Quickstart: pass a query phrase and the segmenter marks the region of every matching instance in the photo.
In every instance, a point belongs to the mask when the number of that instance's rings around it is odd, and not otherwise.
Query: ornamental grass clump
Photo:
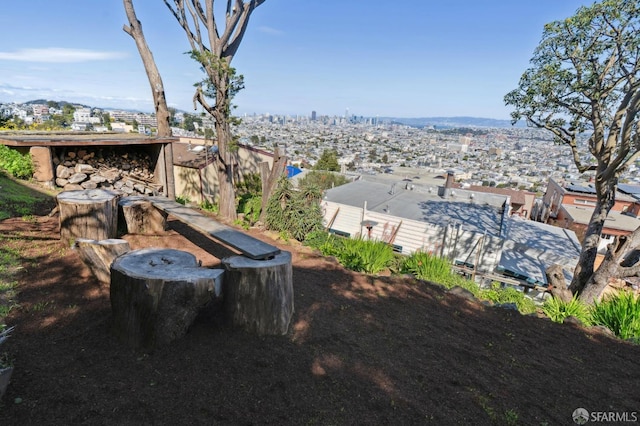
[[[449,261],[441,257],[431,255],[420,251],[416,251],[404,259],[400,268],[401,273],[409,273],[413,275],[418,279],[437,283],[449,289],[457,286],[466,289],[476,296],[479,294],[479,288],[475,282],[468,280],[452,271]]]
[[[550,297],[543,303],[542,310],[547,317],[553,321],[559,323],[563,323],[566,318],[570,317],[574,317],[580,321],[584,325],[590,325],[591,319],[589,308],[583,303],[575,297],[567,302],[555,297]]]
[[[625,291],[621,291],[607,298],[600,302],[595,302],[591,310],[591,317],[594,325],[602,325],[608,328],[617,336],[622,339],[632,340],[637,343],[640,343],[640,298],[631,292]]]
[[[433,256],[424,252],[416,251],[406,258],[402,266],[401,271],[404,273],[409,273],[413,275],[418,279],[443,283],[446,281],[450,280],[452,274],[450,265],[448,261],[440,257]]]
[[[342,247],[337,251],[336,256],[341,263],[347,268],[357,272],[363,272],[371,274],[377,273],[387,268],[394,261],[394,253],[392,247],[388,244],[382,241],[366,240],[361,237],[354,239],[344,239],[342,242]]]

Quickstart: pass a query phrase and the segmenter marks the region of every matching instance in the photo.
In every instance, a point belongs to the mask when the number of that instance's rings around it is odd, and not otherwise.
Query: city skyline
[[[365,7],[354,1],[301,2],[268,0],[254,12],[240,49],[232,64],[245,78],[245,88],[234,99],[236,115],[268,113],[291,115],[344,115],[346,110],[357,116],[426,117],[466,116],[509,119],[509,110],[503,103],[503,96],[516,86],[541,38],[544,24],[573,15],[578,7],[593,3],[585,0],[544,0],[531,4],[493,0],[481,3],[468,0],[457,0],[437,5],[415,0],[395,4],[379,1],[367,2]],[[97,4],[75,0],[60,3],[36,0],[28,10],[15,3],[8,3],[0,20],[7,39],[13,40],[0,50],[0,102],[23,102],[40,98],[82,103],[98,107],[135,109],[146,112],[154,110],[147,78],[134,42],[121,28],[127,22],[121,1],[111,0]],[[195,62],[183,53],[190,48],[183,32],[163,3],[133,2],[163,79],[169,106],[193,113],[193,85],[204,77]]]

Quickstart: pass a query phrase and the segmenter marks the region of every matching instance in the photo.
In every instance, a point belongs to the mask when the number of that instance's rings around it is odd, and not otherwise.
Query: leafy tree
[[[266,0],[227,0],[224,14],[216,18],[214,7],[214,0],[164,0],[165,4],[183,29],[191,48],[189,54],[198,64],[205,75],[205,79],[196,84],[196,92],[194,96],[194,108],[196,103],[200,104],[204,110],[213,117],[218,148],[217,169],[219,188],[219,196],[220,214],[225,218],[236,219],[235,193],[233,183],[233,163],[231,155],[234,142],[230,127],[234,122],[231,113],[232,108],[231,101],[236,93],[243,88],[243,77],[237,74],[231,64],[245,33],[251,13]]]
[[[554,135],[556,143],[565,145],[570,148],[573,161],[580,172],[595,171],[595,187],[597,202],[586,232],[581,253],[569,290],[583,301],[590,302],[597,298],[606,285],[611,274],[622,276],[637,272],[617,264],[599,268],[599,274],[594,274],[594,263],[602,229],[608,214],[614,204],[618,178],[639,155],[640,139],[638,132],[638,110],[640,106],[640,7],[639,1],[617,0],[604,0],[589,7],[581,7],[572,17],[545,25],[542,39],[531,60],[531,67],[524,72],[517,88],[505,96],[505,103],[514,108],[511,114],[513,122],[523,119],[531,126],[548,130]],[[587,135],[586,145],[580,142],[581,135]],[[595,163],[584,162],[585,158],[595,159]],[[611,261],[624,261],[626,255]]]
[[[325,149],[322,154],[320,158],[317,162],[314,168],[316,170],[335,171],[339,171],[340,167],[337,159],[338,155],[337,151],[333,150],[327,150]]]
[[[298,183],[300,187],[306,187],[313,186],[318,188],[321,190],[325,190],[348,183],[350,181],[345,176],[330,172],[319,170],[314,170],[309,172],[300,179]]]

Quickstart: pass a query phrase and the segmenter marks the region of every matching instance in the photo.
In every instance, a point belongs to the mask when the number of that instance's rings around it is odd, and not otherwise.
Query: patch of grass
[[[640,343],[640,297],[636,297],[632,292],[624,291],[620,291],[614,295],[600,302],[596,302],[591,310],[591,316],[593,324],[598,325],[602,325],[610,329],[618,338],[632,340],[637,343]]]
[[[514,303],[522,314],[529,314],[536,311],[536,306],[532,299],[525,296],[524,293],[511,286],[506,286],[502,287],[499,283],[493,283],[491,287],[480,291],[479,297],[483,299],[489,300],[497,304]]]
[[[26,182],[11,178],[0,171],[0,221],[12,217],[33,217],[36,210],[37,206],[45,203],[53,207],[54,203],[52,195],[45,192],[33,189],[26,184]]]

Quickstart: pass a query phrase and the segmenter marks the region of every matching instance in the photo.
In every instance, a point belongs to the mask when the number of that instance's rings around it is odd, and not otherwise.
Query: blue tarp
[[[302,173],[302,170],[294,166],[286,166],[287,176],[289,178],[291,178],[297,175],[298,174]]]

